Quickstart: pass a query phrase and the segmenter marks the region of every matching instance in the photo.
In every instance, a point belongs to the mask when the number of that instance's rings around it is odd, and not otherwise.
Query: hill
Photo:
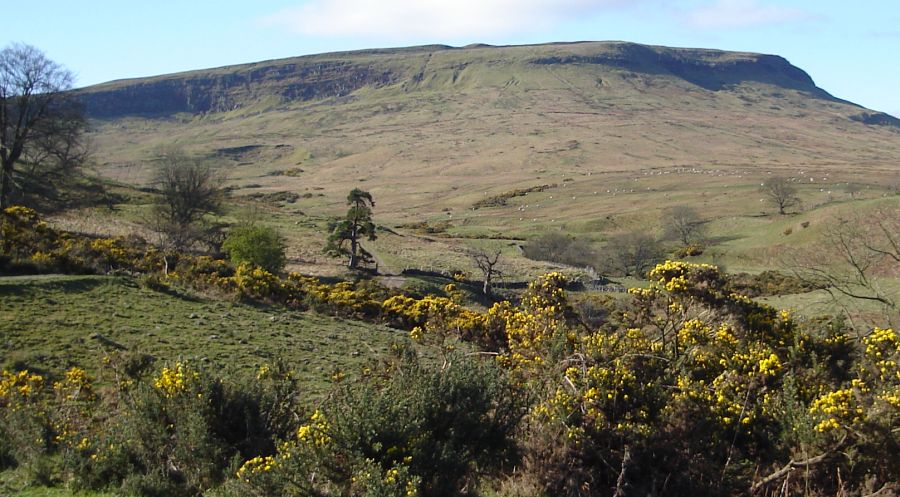
[[[483,246],[485,238],[508,240],[498,246],[515,258],[518,241],[557,228],[601,243],[608,235],[633,229],[660,231],[660,211],[675,205],[690,205],[717,219],[758,228],[768,210],[758,185],[775,174],[796,180],[806,209],[857,199],[857,195],[873,198],[893,191],[900,161],[900,131],[893,118],[832,97],[800,69],[778,56],[699,49],[655,47],[621,42],[584,42],[525,46],[430,46],[324,54],[147,78],[112,82],[80,90],[94,123],[94,140],[99,173],[128,185],[146,185],[155,149],[171,143],[216,159],[226,173],[236,199],[288,192],[300,195],[296,202],[270,201],[272,218],[290,237],[295,267],[310,271],[321,269],[326,218],[342,213],[345,193],[356,186],[369,190],[377,201],[376,221],[394,227],[424,222],[446,224],[441,237],[425,239],[402,229],[371,247],[393,269],[439,263],[447,267],[467,266],[463,246]],[[721,262],[751,269],[765,266],[728,250]],[[473,210],[480,201],[535,187],[542,189]],[[533,274],[533,265],[524,264],[511,272]]]
[[[91,116],[102,118],[142,115],[160,116],[183,112],[194,113],[225,112],[252,105],[256,101],[275,96],[285,102],[318,100],[344,97],[364,88],[381,88],[399,85],[406,91],[445,88],[448,83],[470,88],[492,86],[498,82],[522,85],[513,78],[503,81],[480,78],[477,72],[484,74],[484,66],[493,66],[489,72],[499,75],[517,66],[521,74],[523,66],[597,66],[640,74],[673,76],[705,89],[715,91],[748,81],[808,92],[812,96],[829,99],[829,95],[816,87],[808,75],[777,56],[707,50],[653,47],[629,43],[579,43],[523,47],[493,47],[482,45],[460,48],[438,45],[400,49],[370,50],[309,56],[139,79],[117,81],[89,88],[83,94]]]

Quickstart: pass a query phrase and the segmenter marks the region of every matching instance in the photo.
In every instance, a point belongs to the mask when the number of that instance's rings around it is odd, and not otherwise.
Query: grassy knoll
[[[279,357],[288,360],[300,374],[307,389],[321,392],[328,388],[332,373],[337,369],[352,371],[385,352],[393,340],[405,338],[403,333],[383,327],[309,313],[299,313],[273,308],[258,308],[238,303],[162,293],[139,287],[129,278],[93,276],[0,277],[0,352],[0,361],[5,367],[16,366],[57,373],[76,364],[96,372],[100,359],[116,346],[97,338],[97,334],[130,350],[148,354],[163,362],[187,360],[230,373],[251,373],[262,364]]]

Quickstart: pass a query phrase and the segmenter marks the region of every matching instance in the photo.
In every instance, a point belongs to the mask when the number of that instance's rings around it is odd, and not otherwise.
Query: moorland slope
[[[796,181],[806,210],[892,191],[900,161],[900,131],[893,118],[831,96],[800,69],[775,55],[650,46],[621,42],[584,42],[521,46],[429,46],[323,54],[108,83],[80,90],[94,124],[94,140],[99,173],[128,185],[147,184],[157,148],[174,144],[214,159],[226,173],[235,196],[297,193],[295,203],[278,202],[274,216],[292,240],[293,259],[315,261],[324,243],[324,218],[343,213],[345,193],[356,186],[369,190],[377,201],[377,222],[395,227],[410,223],[445,222],[446,236],[466,239],[490,237],[525,239],[554,228],[600,242],[616,232],[659,229],[660,212],[675,205],[692,205],[718,224],[760,227],[765,233],[730,233],[739,248],[745,236],[769,236],[773,228],[758,218],[771,210],[759,190],[760,183],[777,174]],[[374,250],[393,266],[432,264],[436,256],[458,252],[456,244],[390,236]],[[520,188],[541,190],[475,210],[476,203]],[[757,252],[715,262],[764,267],[771,261],[751,262]],[[440,259],[445,266],[465,265],[465,255]]]

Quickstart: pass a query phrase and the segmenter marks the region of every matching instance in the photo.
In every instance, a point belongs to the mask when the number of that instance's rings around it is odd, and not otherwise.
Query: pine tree
[[[334,224],[325,249],[326,253],[336,257],[348,257],[348,267],[352,269],[357,268],[360,262],[369,260],[370,256],[360,245],[360,241],[364,236],[369,240],[376,240],[375,225],[372,220],[372,210],[374,202],[370,193],[356,188],[349,193],[346,203],[350,206],[345,217]]]

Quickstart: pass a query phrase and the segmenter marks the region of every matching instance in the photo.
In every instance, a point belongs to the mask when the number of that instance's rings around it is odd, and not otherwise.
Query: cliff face
[[[454,68],[481,66],[482,70],[497,73],[510,70],[512,66],[538,67],[551,65],[590,66],[651,76],[679,79],[708,91],[720,91],[745,82],[756,82],[806,92],[812,97],[831,98],[818,88],[805,72],[778,56],[693,49],[677,49],[616,42],[608,43],[585,43],[508,47],[473,46],[461,48],[433,46],[391,50],[373,50],[311,56],[148,78],[112,82],[79,90],[91,118],[114,118],[131,115],[162,116],[178,113],[194,114],[230,111],[261,99],[275,97],[284,102],[318,100],[349,95],[363,88],[378,88],[398,84],[413,89],[423,81],[438,79],[432,73],[442,70],[442,64],[428,63],[452,60]]]
[[[138,80],[86,89],[81,95],[90,116],[96,118],[112,118],[130,115],[159,116],[184,112],[196,114],[201,113],[230,111],[248,102],[265,97],[276,96],[286,100],[308,100],[347,95],[365,86],[379,87],[395,82],[390,71],[367,65],[338,60],[308,64],[275,64],[218,74],[195,74]]]
[[[740,54],[718,51],[694,49],[679,49],[623,43],[616,45],[614,50],[596,55],[574,55],[537,58],[532,62],[539,64],[583,64],[602,65],[650,75],[672,75],[711,91],[720,91],[732,85],[750,81],[764,83],[791,89],[804,90],[819,95],[827,95],[822,90],[818,89],[807,73],[778,56],[757,54]]]

